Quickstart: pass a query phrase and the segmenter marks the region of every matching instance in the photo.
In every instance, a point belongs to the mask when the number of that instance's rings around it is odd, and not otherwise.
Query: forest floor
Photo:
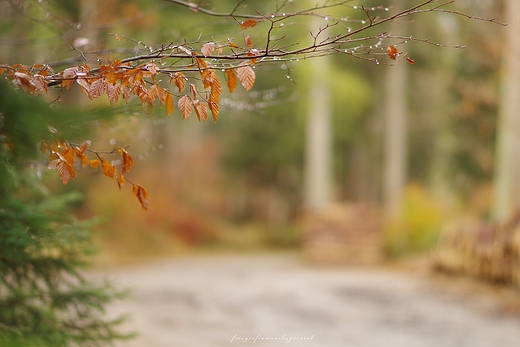
[[[129,315],[129,320],[123,325],[124,331],[133,331],[139,334],[137,338],[115,344],[119,347],[212,347],[235,345],[277,346],[350,347],[520,347],[520,316],[515,307],[506,303],[518,303],[517,291],[505,289],[492,289],[470,282],[430,274],[425,268],[381,267],[322,267],[306,264],[295,254],[272,254],[268,255],[219,255],[187,257],[158,261],[135,266],[92,271],[87,277],[94,279],[108,278],[117,287],[131,289],[129,298],[112,304],[108,310],[109,316]]]

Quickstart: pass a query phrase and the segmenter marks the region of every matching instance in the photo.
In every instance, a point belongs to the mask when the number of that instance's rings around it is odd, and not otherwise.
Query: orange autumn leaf
[[[185,84],[185,76],[182,72],[178,72],[173,75],[174,84],[178,87],[178,92],[181,93],[184,88]]]
[[[159,99],[162,104],[164,101],[164,89],[157,85],[158,84],[153,84],[148,90],[148,94],[153,103],[156,99]]]
[[[118,147],[118,152],[121,154],[122,158],[122,173],[128,172],[131,170],[131,166],[136,164],[135,162],[125,149],[120,147],[119,149]]]
[[[206,62],[202,59],[198,57],[196,57],[197,64],[199,69],[207,69],[207,67],[208,67]]]
[[[102,167],[103,173],[107,176],[111,178],[113,178],[115,174],[115,167],[107,160],[103,158],[101,158],[102,163]]]
[[[148,209],[148,194],[146,190],[141,186],[137,184],[133,184],[133,193],[138,199],[142,207],[143,211],[147,211]]]
[[[89,88],[91,98],[97,98],[99,97],[106,91],[107,87],[107,83],[105,79],[104,78],[100,78],[92,83]]]
[[[205,69],[200,72],[201,77],[204,88],[205,89],[212,86],[218,78],[214,69]]]
[[[387,54],[390,59],[395,60],[399,54],[399,53],[398,49],[394,46],[388,46],[387,49]]]
[[[237,75],[243,87],[248,91],[252,88],[255,82],[256,76],[254,71],[252,67],[246,62],[242,62],[237,69]]]
[[[74,164],[75,158],[75,152],[73,148],[66,142],[63,145],[63,149],[61,150],[59,154],[63,161],[64,161],[68,162],[71,166]]]
[[[142,103],[142,105],[148,116],[151,116],[153,112],[154,106],[153,100],[148,93],[144,93],[139,96]]]
[[[192,97],[193,95],[192,99],[194,100],[197,100],[198,98],[198,93],[197,88],[195,84],[190,83],[189,87],[192,92]]]
[[[414,65],[416,62],[412,59],[408,57],[405,57],[405,58],[410,64]]]
[[[120,174],[116,172],[118,186],[120,190],[121,190],[121,189],[125,182],[125,179],[123,175],[124,174]]]
[[[245,38],[245,43],[247,48],[251,48],[253,44],[252,38],[251,35],[247,35]]]
[[[91,141],[89,140],[84,141],[78,148],[78,151],[83,154],[90,146],[91,145]]]
[[[237,79],[232,69],[227,69],[225,72],[227,83],[226,83],[230,93],[231,93],[235,90],[237,83]]]
[[[228,46],[232,48],[239,48],[239,46],[230,41],[228,41]]]
[[[186,94],[179,99],[178,104],[179,109],[184,119],[188,118],[192,112],[192,101]]]
[[[100,166],[101,165],[101,161],[97,159],[93,159],[88,161],[88,165],[94,168],[96,168]]]
[[[206,121],[208,117],[208,110],[205,103],[198,100],[195,100],[193,103],[195,112],[199,121]]]
[[[57,169],[60,179],[65,186],[70,180],[75,178],[75,171],[72,165],[67,161],[65,159],[62,155],[58,153],[54,153],[58,158],[49,163],[48,169]]]
[[[166,113],[168,117],[174,110],[174,105],[172,93],[169,90],[166,94],[165,99],[165,101]]]
[[[257,22],[256,20],[251,19],[247,19],[240,24],[240,28],[242,29],[246,29],[247,28],[256,26]]]
[[[106,88],[106,92],[109,99],[110,104],[113,104],[117,102],[121,94],[121,86],[108,83],[107,82]]]
[[[201,49],[202,54],[206,57],[211,55],[213,52],[215,48],[215,44],[214,42],[211,42],[204,44]]]
[[[88,156],[83,153],[80,153],[80,152],[76,150],[76,155],[80,160],[83,167],[85,167],[87,166],[89,161]]]

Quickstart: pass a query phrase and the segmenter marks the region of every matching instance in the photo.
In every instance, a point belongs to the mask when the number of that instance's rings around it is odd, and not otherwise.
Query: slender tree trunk
[[[321,57],[323,58],[311,59],[309,73],[311,75],[312,87],[308,96],[308,107],[306,141],[305,170],[306,179],[305,192],[305,202],[306,208],[312,211],[320,210],[330,203],[332,199],[332,191],[331,154],[332,150],[331,137],[331,111],[330,107],[331,101],[329,86],[329,75],[328,71],[329,57]],[[313,34],[318,31],[319,23],[319,19],[313,19]]]
[[[518,35],[520,31],[520,0],[507,0],[506,5],[506,12],[507,22],[504,58],[503,65],[501,99],[499,109],[499,123],[497,128],[496,167],[494,186],[495,199],[494,203],[493,216],[495,220],[502,221],[512,215],[520,206],[520,39]]]
[[[408,116],[407,79],[407,67],[403,61],[388,68],[385,84],[385,106],[384,110],[385,124],[385,133],[384,152],[385,163],[383,175],[383,203],[386,216],[390,218],[399,216],[401,212],[402,197],[407,177],[407,120]],[[390,31],[393,35],[398,35],[405,25],[401,22],[394,20],[391,24]],[[394,1],[394,10],[397,12],[405,8],[404,1],[399,1]]]
[[[440,52],[440,58],[434,74],[431,78],[433,83],[429,88],[429,99],[430,119],[434,120],[431,124],[431,128],[434,133],[435,139],[432,151],[433,151],[432,160],[430,168],[430,184],[436,198],[446,206],[454,202],[454,192],[448,179],[451,168],[451,158],[454,152],[456,145],[456,138],[450,120],[453,115],[453,103],[451,99],[450,86],[454,78],[454,72],[460,58],[460,51],[447,49]],[[461,42],[460,31],[457,22],[452,19],[449,15],[443,13],[437,14],[436,18],[432,16],[432,20],[437,20],[437,23],[432,21],[430,25],[439,27],[441,37],[444,37],[447,45],[455,45]]]

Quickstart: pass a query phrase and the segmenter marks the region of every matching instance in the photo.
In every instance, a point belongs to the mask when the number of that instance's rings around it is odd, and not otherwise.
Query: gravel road
[[[322,268],[305,265],[295,255],[246,256],[230,255],[186,258],[163,261],[131,268],[97,271],[89,275],[94,278],[109,278],[115,285],[133,290],[130,298],[109,307],[109,315],[129,314],[131,318],[124,326],[125,330],[137,331],[140,335],[135,339],[117,344],[118,347],[212,347],[236,345],[276,346],[365,347],[520,347],[520,318],[504,314],[493,300],[465,296],[441,290],[425,276],[377,268]]]

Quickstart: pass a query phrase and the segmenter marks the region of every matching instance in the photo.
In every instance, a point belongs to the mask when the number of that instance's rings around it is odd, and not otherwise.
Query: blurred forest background
[[[129,192],[119,192],[115,182],[91,170],[78,171],[77,179],[64,187],[54,172],[42,171],[47,183],[55,191],[80,190],[84,198],[69,207],[80,218],[99,217],[94,238],[102,250],[98,258],[99,263],[125,262],[144,257],[173,255],[196,250],[233,250],[296,249],[301,245],[300,218],[308,209],[325,208],[330,204],[364,204],[377,207],[383,217],[383,248],[389,257],[426,252],[434,246],[443,225],[464,216],[488,220],[492,217],[493,190],[497,164],[497,134],[503,58],[508,45],[503,26],[444,13],[431,13],[399,20],[382,29],[400,35],[425,38],[442,45],[466,45],[462,48],[441,47],[411,40],[398,46],[417,62],[413,66],[402,59],[395,67],[387,57],[378,64],[340,55],[309,61],[303,59],[263,65],[257,68],[257,82],[252,90],[222,95],[220,116],[217,123],[200,123],[193,117],[184,121],[177,112],[167,118],[161,110],[148,117],[139,103],[111,106],[111,120],[97,119],[94,131],[85,136],[96,150],[103,151],[124,146],[137,162],[131,178],[146,187],[150,195],[150,210],[144,214]],[[241,29],[228,20],[204,15],[164,1],[130,0],[83,0],[21,1],[13,0],[0,3],[0,61],[10,64],[48,63],[57,70],[81,61],[83,52],[102,51],[101,57],[110,59],[161,43],[196,39],[200,35],[242,39]],[[330,126],[326,141],[330,146],[330,171],[324,174],[331,179],[321,191],[324,195],[316,201],[308,195],[308,125],[309,109],[330,109]],[[449,8],[474,16],[505,19],[505,0],[460,0]],[[79,105],[86,110],[110,105],[106,97],[92,101],[75,91],[60,97],[60,102]],[[296,41],[309,39],[309,25],[295,23],[284,28],[284,33]],[[418,1],[363,1],[363,5],[389,6],[392,11]],[[330,10],[335,17],[364,15],[358,9],[344,7]],[[262,11],[273,11],[279,0],[246,3]],[[236,0],[221,0],[211,5],[223,13],[236,5]],[[317,94],[316,85],[326,87],[325,94]],[[262,33],[260,23],[251,33]]]

